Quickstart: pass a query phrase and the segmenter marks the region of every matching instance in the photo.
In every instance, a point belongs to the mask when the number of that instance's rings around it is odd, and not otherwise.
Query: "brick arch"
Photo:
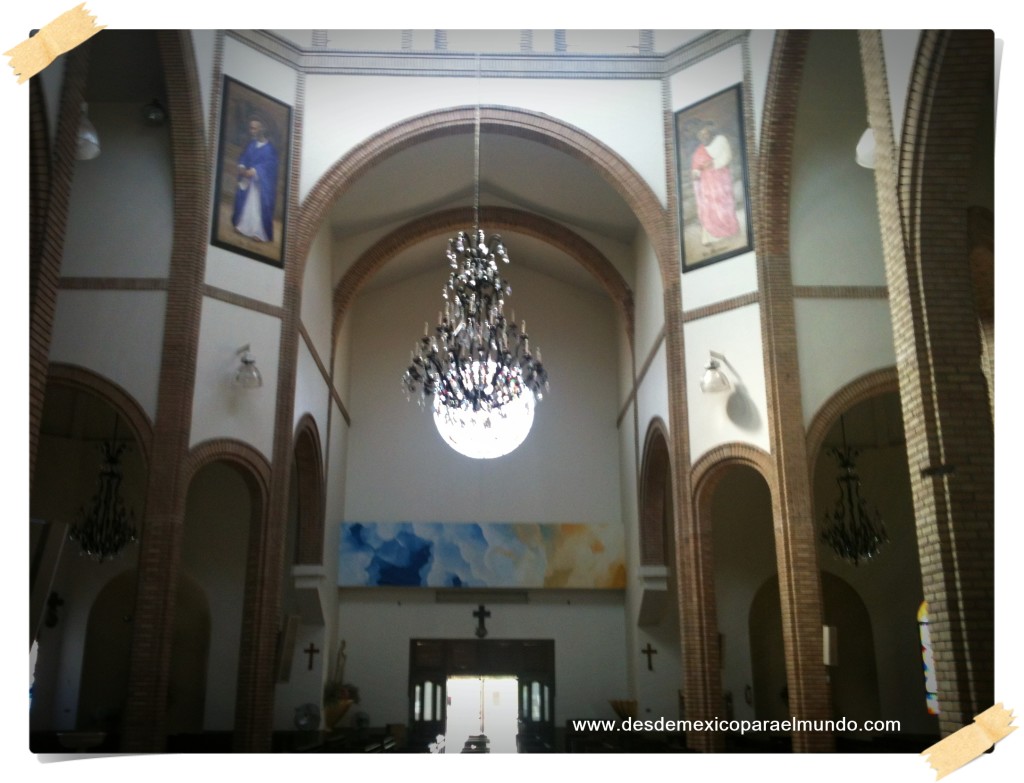
[[[113,408],[128,424],[140,449],[144,462],[149,465],[153,436],[152,423],[143,408],[134,397],[117,384],[92,370],[80,366],[61,363],[50,363],[47,375],[48,386],[57,385],[84,391],[101,399]]]
[[[650,187],[630,165],[606,145],[578,128],[548,115],[523,109],[503,106],[481,106],[480,111],[481,131],[517,136],[544,144],[571,156],[594,168],[627,203],[650,238],[658,258],[666,287],[670,270],[676,270],[672,224],[668,213]],[[432,111],[403,120],[378,132],[348,152],[331,166],[314,185],[300,207],[295,224],[295,259],[299,266],[299,279],[318,229],[326,218],[331,205],[345,193],[353,182],[383,160],[405,149],[434,138],[473,132],[477,106],[462,106]]]
[[[628,333],[632,334],[634,314],[632,292],[624,279],[603,253],[578,234],[560,224],[538,215],[518,209],[503,207],[481,207],[479,220],[487,225],[488,230],[515,231],[543,240],[570,256],[597,279],[622,313],[627,325]],[[466,207],[439,211],[411,221],[389,233],[361,255],[340,280],[335,288],[333,302],[334,319],[333,334],[336,341],[348,308],[358,291],[385,265],[399,253],[425,239],[471,227],[473,220],[472,208]]]
[[[639,492],[640,502],[640,565],[667,565],[668,554],[667,535],[670,531],[666,526],[666,502],[672,499],[672,460],[669,446],[668,427],[659,416],[650,422],[645,440],[641,471]]]
[[[994,594],[994,438],[989,391],[982,369],[982,345],[969,259],[968,209],[979,117],[993,110],[993,33],[985,30],[924,31],[921,37],[912,73],[898,156],[890,117],[884,76],[870,66],[880,58],[864,58],[870,117],[879,144],[876,177],[893,322],[893,331],[917,529],[923,592],[929,605],[940,705],[939,727],[944,735],[957,730],[994,699],[994,644],[992,635]]]
[[[723,474],[730,468],[740,465],[749,467],[759,473],[768,486],[773,498],[777,493],[777,484],[774,463],[770,454],[757,447],[740,443],[721,444],[707,452],[693,465],[691,473],[694,490],[693,498],[698,520],[705,520],[709,518],[707,505],[715,487]]]
[[[716,485],[723,475],[738,466],[751,467],[767,483],[773,502],[774,516],[777,494],[771,457],[762,450],[747,444],[731,443],[721,445],[703,455],[690,469],[692,493],[687,499],[690,524],[682,533],[680,543],[696,552],[691,568],[696,589],[680,597],[681,609],[690,615],[689,636],[683,641],[692,651],[693,660],[686,660],[691,677],[698,678],[701,693],[712,710],[720,710],[722,702],[722,682],[715,584],[711,500]],[[706,750],[721,751],[725,749],[724,741],[719,737],[706,740]]]
[[[237,468],[253,493],[253,497],[265,507],[269,491],[271,475],[271,466],[265,456],[251,445],[244,442],[228,438],[219,438],[201,442],[192,448],[187,456],[183,470],[186,487],[190,484],[198,472],[209,464],[219,461],[228,463]]]
[[[894,366],[877,370],[861,376],[835,392],[819,409],[813,418],[807,432],[807,452],[809,459],[809,469],[813,472],[820,451],[828,433],[840,415],[859,403],[886,393],[899,393],[898,375]]]
[[[315,420],[310,414],[306,414],[299,420],[293,439],[297,481],[296,491],[298,498],[298,521],[294,562],[298,564],[321,564],[323,560],[325,497],[325,486],[321,440]]]

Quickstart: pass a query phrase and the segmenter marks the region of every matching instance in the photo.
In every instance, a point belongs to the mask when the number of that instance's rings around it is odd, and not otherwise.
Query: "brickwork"
[[[304,117],[305,77],[300,72],[297,76],[293,119],[288,212],[299,227],[286,236],[284,254],[285,272],[274,427],[274,439],[267,521],[257,548],[252,550],[249,571],[254,578],[247,584],[245,617],[243,621],[234,743],[235,751],[266,752],[271,751],[277,638],[281,621],[280,612],[293,452],[293,423],[300,334],[301,290],[305,260],[318,227],[303,222],[298,200]]]
[[[649,426],[645,442],[638,495],[640,499],[639,531],[640,565],[667,565],[667,553],[668,533],[665,522],[666,502],[666,493],[671,491],[672,464],[668,449],[667,428],[662,420],[654,419]]]
[[[808,467],[812,478],[815,465],[828,433],[842,414],[854,406],[873,397],[892,392],[898,393],[899,389],[897,371],[893,368],[884,368],[866,374],[856,379],[833,394],[821,407],[813,418],[807,431],[807,443]]]
[[[771,450],[775,464],[776,482],[769,481],[772,491],[789,703],[794,717],[816,720],[831,718],[830,692],[822,652],[822,613],[820,579],[802,412],[792,279],[789,254],[790,210],[790,180],[797,109],[809,33],[797,31],[777,32],[764,108],[754,213],[754,226],[758,258],[758,279],[762,297],[762,327]],[[827,751],[835,749],[831,733],[793,732],[794,751]]]
[[[56,385],[85,391],[106,401],[129,426],[144,462],[148,465],[152,448],[153,433],[151,423],[143,408],[135,398],[118,385],[90,370],[81,367],[59,363],[51,363],[48,372],[48,385],[52,386]]]
[[[299,421],[294,439],[298,502],[298,522],[296,548],[294,559],[295,564],[323,564],[325,498],[324,473],[321,442],[316,423],[311,415],[305,414]]]
[[[171,651],[188,477],[186,471],[201,307],[210,184],[195,62],[188,32],[160,31],[158,37],[167,93],[174,181],[174,224],[156,415],[153,428],[153,446],[146,495],[146,516],[139,545],[138,582],[126,705],[124,714],[122,750],[129,752],[160,752],[165,746]]]
[[[897,159],[880,34],[865,31],[860,37],[870,120],[876,139],[876,183],[921,566],[924,597],[928,601],[943,735],[952,733],[993,702],[994,583],[993,428],[988,387],[982,371],[977,308],[969,260],[967,195],[978,116],[991,110],[993,40],[991,31],[924,32],[911,80],[900,151]]]
[[[87,42],[67,55],[56,138],[52,152],[52,162],[46,181],[45,206],[45,229],[38,238],[38,258],[33,257],[31,278],[29,411],[30,415],[30,484],[33,477],[39,437],[39,430],[47,382],[47,372],[57,298],[57,291],[63,253],[75,159],[76,137],[87,76],[89,46]],[[38,154],[39,136],[47,131],[39,126],[44,114],[34,110],[30,115],[32,143]],[[30,183],[34,188],[44,185],[36,175]],[[33,194],[33,203],[39,203],[44,194]]]
[[[699,655],[701,669],[689,676],[699,682],[705,701],[703,719],[725,716],[722,686],[720,651],[714,571],[712,499],[717,482],[732,469],[740,465],[754,468],[773,488],[775,468],[769,455],[747,444],[725,444],[705,453],[693,466],[689,475],[692,488],[687,501],[691,508],[692,527],[689,533],[690,567],[695,575],[688,583],[697,582],[701,592],[683,596],[694,613],[692,624],[701,635],[696,641],[690,641],[692,655]],[[692,733],[686,739],[694,748],[709,751],[721,751],[725,749],[723,736],[713,733]],[[772,489],[773,498],[778,494]]]
[[[515,231],[544,241],[565,253],[595,277],[618,307],[631,335],[634,316],[632,291],[619,272],[603,253],[578,234],[562,225],[539,215],[508,207],[480,207],[480,225],[488,231]],[[349,307],[359,290],[389,261],[403,250],[433,236],[452,235],[457,231],[470,229],[473,224],[472,208],[464,207],[436,212],[411,221],[389,233],[361,255],[348,269],[335,288],[333,300],[334,323],[333,334],[336,341]],[[439,244],[438,257],[443,254]]]
[[[692,501],[683,319],[682,285],[676,150],[674,140],[674,120],[669,79],[664,78],[662,84],[663,129],[668,206],[661,236],[649,236],[657,253],[663,284],[664,331],[669,389],[669,446],[673,466],[672,481],[673,505],[675,513],[674,551],[682,668],[682,689],[685,719],[704,720],[718,716],[721,699],[720,671],[717,664],[718,635],[712,593],[708,592],[709,572],[705,570],[705,542]],[[688,732],[686,739],[688,748],[706,752],[724,750],[724,738],[716,733]]]
[[[46,230],[46,216],[51,174],[51,161],[50,138],[40,77],[35,77],[29,80],[29,140],[30,210],[29,257],[30,313],[34,306],[39,276],[42,246]]]

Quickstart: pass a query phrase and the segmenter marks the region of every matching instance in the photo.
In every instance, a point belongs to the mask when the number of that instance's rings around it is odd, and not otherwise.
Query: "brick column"
[[[45,133],[45,113],[34,110],[31,115],[33,144],[32,206],[45,209],[45,219],[42,232],[33,230],[30,265],[30,485],[33,475],[47,381],[47,373],[66,229],[77,142],[77,132],[87,77],[89,42],[67,54],[56,138],[49,170],[42,176],[44,167],[38,159],[38,149],[46,140],[37,141],[38,134]],[[39,194],[38,189],[45,186],[46,194]],[[45,197],[45,204],[40,204],[41,197]]]
[[[157,406],[146,496],[146,512],[139,543],[138,582],[129,673],[129,695],[125,709],[122,750],[132,752],[159,752],[164,749],[171,652],[188,480],[185,469],[189,442],[202,295],[210,190],[206,148],[191,41],[188,32],[160,31],[157,36],[165,72],[174,170],[174,232],[169,277]]]
[[[803,720],[831,719],[831,702],[822,649],[822,599],[801,398],[789,246],[790,219],[789,214],[793,140],[800,87],[809,34],[803,30],[777,33],[763,118],[758,185],[754,215],[758,248],[758,276],[762,299],[762,339],[764,344],[769,432],[777,479],[772,495],[789,702],[792,715]],[[793,751],[833,751],[834,737],[827,732],[793,732]]]
[[[876,181],[920,557],[924,597],[928,601],[940,706],[940,731],[949,735],[993,703],[993,552],[993,432],[971,276],[967,236],[968,194],[977,121],[981,112],[992,112],[993,39],[991,31],[926,32],[922,37],[909,93],[902,148],[897,155],[891,120],[880,36],[874,32],[860,34],[870,121],[876,137]]]

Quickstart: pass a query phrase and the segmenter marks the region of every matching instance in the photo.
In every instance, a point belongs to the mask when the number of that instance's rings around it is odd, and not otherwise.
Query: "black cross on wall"
[[[320,652],[319,648],[315,647],[314,643],[310,642],[310,646],[302,651],[309,655],[308,670],[313,670],[313,656]]]
[[[476,637],[483,639],[488,633],[485,623],[485,619],[491,616],[491,612],[485,609],[485,606],[481,604],[473,614],[474,617],[478,618],[478,625],[475,631]]]
[[[652,655],[657,654],[657,650],[651,646],[650,642],[648,642],[645,648],[641,648],[641,653],[647,655],[647,660],[648,670],[653,672]]]

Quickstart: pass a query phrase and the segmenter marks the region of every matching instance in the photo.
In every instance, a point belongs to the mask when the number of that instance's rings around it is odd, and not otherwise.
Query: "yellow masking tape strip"
[[[36,34],[3,54],[12,58],[10,64],[18,78],[19,85],[47,67],[56,57],[74,48],[105,27],[95,25],[95,17],[86,11],[84,2],[78,6],[64,13],[43,27]]]
[[[964,727],[922,752],[936,772],[938,780],[986,752],[996,742],[1004,738],[1018,727],[1009,725],[1013,722],[1012,710],[1005,710],[1002,703],[998,703],[976,716],[973,723]]]

